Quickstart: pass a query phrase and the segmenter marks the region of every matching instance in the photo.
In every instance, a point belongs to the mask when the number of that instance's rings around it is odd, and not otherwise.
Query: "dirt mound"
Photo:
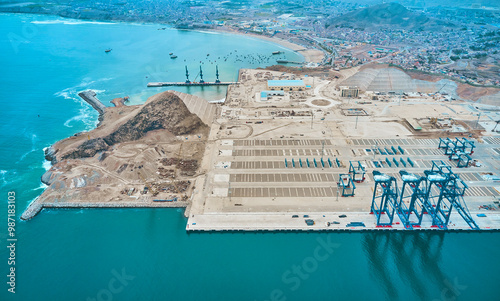
[[[121,126],[113,133],[103,139],[110,145],[123,142],[136,140],[142,138],[147,132],[160,129],[165,129],[175,135],[185,135],[195,132],[205,125],[195,114],[190,113],[183,101],[179,97],[172,93],[164,92],[150,97],[146,103],[138,113],[127,122]]]
[[[134,114],[125,122],[114,131],[107,136],[95,138],[84,142],[75,149],[68,152],[61,157],[64,159],[73,159],[89,157],[93,157],[96,153],[107,150],[114,144],[137,140],[142,138],[149,132],[157,130],[166,130],[175,135],[185,135],[199,132],[207,127],[197,115],[190,113],[183,101],[173,93],[163,92],[149,98],[139,111]]]
[[[96,138],[98,139],[93,139],[85,141],[75,150],[64,155],[62,159],[75,159],[88,157],[92,157],[99,152],[108,150],[109,146],[102,138]]]
[[[462,84],[462,83],[458,85],[457,89],[457,93],[460,97],[464,99],[476,101],[480,98],[482,97],[496,94],[500,92],[500,89],[494,88],[476,87],[466,84]]]
[[[326,106],[330,104],[331,104],[331,102],[327,100],[323,99],[317,99],[312,101],[312,104],[318,106]]]
[[[411,78],[425,81],[432,82],[437,82],[444,78],[445,77],[443,77],[436,75],[428,74],[419,72],[415,72],[409,71],[410,72],[406,72]]]

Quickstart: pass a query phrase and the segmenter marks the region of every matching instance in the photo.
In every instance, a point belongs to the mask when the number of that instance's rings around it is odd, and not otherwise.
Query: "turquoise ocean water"
[[[271,51],[283,50],[280,46],[240,36],[176,30],[157,30],[163,26],[116,23],[84,22],[47,16],[0,14],[0,102],[1,106],[0,141],[0,269],[3,281],[0,286],[0,300],[367,300],[500,300],[497,284],[500,279],[499,233],[243,233],[213,233],[187,234],[182,209],[46,210],[29,222],[16,221],[16,295],[8,293],[7,204],[7,191],[16,191],[17,217],[43,189],[39,179],[47,167],[43,158],[43,148],[77,132],[91,129],[96,124],[97,114],[77,97],[77,91],[91,88],[98,91],[98,97],[105,102],[119,96],[131,95],[131,103],[141,103],[162,89],[146,89],[148,81],[184,81],[184,65],[188,65],[192,81],[202,64],[206,80],[214,80],[216,63],[223,81],[236,80],[238,68],[271,65]],[[211,99],[222,99],[226,93],[224,88],[183,88],[179,90]],[[287,50],[282,56],[290,60],[301,60],[300,56]],[[168,57],[169,51],[179,56],[174,61]],[[109,54],[103,53],[108,47],[113,49]]]

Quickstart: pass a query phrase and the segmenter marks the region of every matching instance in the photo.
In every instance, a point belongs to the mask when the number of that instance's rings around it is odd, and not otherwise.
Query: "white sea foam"
[[[15,177],[17,173],[14,171],[0,170],[0,188],[5,186],[8,184],[12,184],[16,179],[16,177]]]
[[[36,134],[31,134],[31,137],[27,134],[25,132],[25,136],[28,138],[31,138],[31,142],[32,144],[31,150],[22,155],[19,160],[20,161],[24,160],[28,155],[36,151],[37,150],[36,145],[38,138]]]
[[[108,22],[88,21],[80,21],[74,20],[58,19],[60,20],[55,20],[37,21],[33,21],[30,23],[37,24],[57,24],[74,25],[91,24],[110,25],[114,25],[118,23]]]
[[[3,186],[5,184],[6,180],[7,170],[0,170],[0,186]]]
[[[196,30],[196,32],[198,32],[208,34],[218,35],[222,33],[216,32],[204,31],[200,30]]]
[[[54,95],[58,97],[63,97],[65,99],[74,99],[74,97],[72,97],[68,91],[63,91],[65,90],[58,92],[57,91]]]
[[[64,126],[72,128],[75,123],[79,123],[79,122],[84,124],[86,130],[90,130],[96,127],[98,122],[97,115],[97,114],[92,108],[92,107],[86,104],[82,103],[81,105],[82,105],[81,109],[79,110],[79,114],[67,120],[64,124]]]
[[[73,117],[67,120],[64,124],[64,126],[69,127],[73,127],[72,123],[77,122],[84,122],[84,123],[91,117],[88,111],[84,108],[83,108],[79,110],[79,115]]]
[[[42,189],[46,189],[48,186],[46,184],[42,183],[41,184],[39,187],[33,189],[33,191],[39,190]]]
[[[44,160],[42,164],[43,168],[47,171],[50,170],[50,169],[52,166],[51,162],[46,160]]]
[[[61,91],[54,93],[55,97],[62,97],[68,100],[72,100],[81,105],[81,109],[79,110],[79,114],[67,120],[64,124],[64,126],[72,128],[75,122],[82,122],[85,126],[85,130],[90,130],[96,127],[98,121],[96,112],[85,102],[79,97],[78,98],[78,93],[90,89],[94,91],[98,94],[105,93],[106,90],[93,89],[91,85],[101,82],[112,80],[114,78],[102,78],[95,80],[88,78],[84,78],[81,83],[75,86],[67,88]]]
[[[91,89],[97,93],[103,93],[106,91],[104,90],[92,89],[91,85],[101,82],[112,80],[114,78],[103,78],[95,80],[93,80],[89,78],[84,78],[81,83],[75,86],[64,89],[53,94],[57,97],[63,97],[64,99],[68,99],[79,100],[78,95],[78,93],[86,90]]]

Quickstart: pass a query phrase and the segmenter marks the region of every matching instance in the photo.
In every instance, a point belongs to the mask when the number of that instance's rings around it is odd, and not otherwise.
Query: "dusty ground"
[[[476,87],[466,84],[460,84],[458,85],[457,90],[458,95],[463,98],[475,101],[482,97],[490,95],[494,95],[500,93],[500,89],[496,88],[492,88]]]
[[[177,196],[179,200],[186,200],[192,192],[194,179],[202,173],[198,168],[199,162],[202,158],[209,129],[205,127],[187,135],[177,136],[165,129],[151,130],[141,139],[114,144],[111,149],[99,153],[94,156],[80,159],[63,159],[63,154],[71,152],[79,147],[82,143],[101,137],[105,137],[113,133],[124,124],[132,120],[144,106],[121,106],[107,108],[102,120],[96,129],[57,142],[52,148],[58,150],[57,157],[59,162],[50,169],[42,178],[50,185],[39,199],[39,202],[50,204],[77,201],[81,203],[110,203],[123,204],[140,201],[149,202],[155,199],[167,199]]]

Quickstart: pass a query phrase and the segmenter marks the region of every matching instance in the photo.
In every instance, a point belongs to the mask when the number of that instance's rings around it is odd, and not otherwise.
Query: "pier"
[[[219,78],[218,66],[216,66],[216,82],[205,82],[203,78],[203,71],[200,65],[200,70],[196,77],[194,81],[190,81],[189,76],[189,72],[187,66],[185,66],[185,70],[186,80],[185,82],[152,82],[147,84],[147,87],[152,87],[175,86],[227,86],[235,84],[238,84],[238,82],[221,82]],[[199,75],[200,79],[197,83],[196,81]]]
[[[152,87],[173,86],[227,86],[235,84],[238,84],[238,82],[223,82],[215,83],[217,82],[211,83],[207,82],[201,83],[189,82],[191,83],[179,82],[152,82],[147,84],[147,87]]]
[[[304,63],[302,62],[294,61],[284,60],[277,60],[276,62],[279,64],[297,64],[299,65]]]

